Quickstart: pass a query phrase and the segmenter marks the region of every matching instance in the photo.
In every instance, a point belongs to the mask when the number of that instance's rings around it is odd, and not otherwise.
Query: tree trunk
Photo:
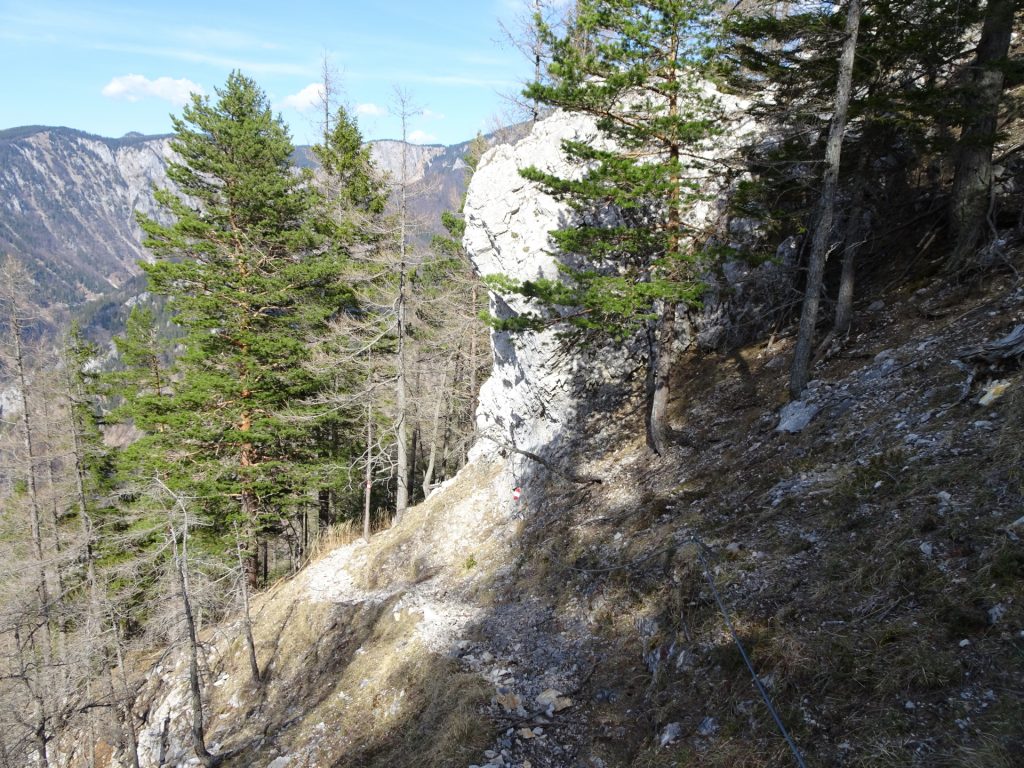
[[[49,740],[47,730],[48,716],[44,690],[42,682],[49,670],[49,666],[45,667],[37,679],[35,689],[31,682],[30,662],[26,661],[26,651],[23,643],[19,623],[14,623],[13,634],[19,667],[16,679],[20,679],[23,683],[35,706],[35,725],[33,731],[40,768],[48,768],[49,764],[47,746]]]
[[[670,379],[675,341],[676,305],[670,300],[664,300],[653,346],[650,351],[648,364],[653,370],[648,375],[649,403],[647,422],[648,445],[656,454],[664,456],[668,447],[668,405],[670,393]],[[667,254],[671,279],[677,280],[681,278],[679,265],[671,260],[681,258],[682,229],[682,184],[680,162],[682,145],[673,139],[668,146],[671,174],[667,213]],[[679,113],[679,95],[671,91],[668,106],[670,117],[675,118]],[[677,36],[672,36],[672,56],[676,56],[680,42]],[[673,83],[676,77],[674,71],[668,80]]]
[[[543,74],[543,40],[541,31],[538,25],[541,21],[541,15],[542,9],[541,0],[533,0],[531,7],[532,14],[534,18],[534,28],[532,32],[532,38],[531,53],[533,57],[534,77],[534,82],[540,82]],[[531,122],[536,122],[540,116],[540,105],[535,98],[531,103]]]
[[[430,494],[438,447],[441,407],[444,400],[447,372],[443,372],[434,412],[432,426],[432,434],[427,465],[425,469],[422,486],[424,499]]]
[[[119,628],[116,622],[112,607],[108,604],[108,614],[114,636],[114,645],[117,665],[120,671],[121,694],[115,698],[119,701],[124,730],[128,737],[133,768],[141,768],[138,753],[138,743],[135,728],[132,701],[133,697],[129,686],[122,647],[122,641]],[[114,692],[113,675],[111,670],[111,691]]]
[[[250,488],[247,471],[254,463],[254,449],[252,443],[244,443],[241,449],[239,460],[242,478],[242,487],[240,495],[240,502],[242,514],[250,541],[247,546],[249,550],[246,571],[250,590],[256,590],[259,585],[259,548],[256,530],[258,511],[258,506],[255,494]],[[243,433],[248,433],[251,429],[251,413],[243,412],[238,429]],[[242,398],[249,398],[249,389],[243,387]]]
[[[69,628],[67,610],[64,598],[66,592],[62,565],[64,548],[60,530],[61,516],[60,500],[57,487],[55,465],[58,461],[56,457],[42,459],[46,469],[46,483],[50,498],[49,502],[55,564],[53,568],[53,577],[56,582],[56,591],[53,601],[56,613],[55,622],[59,628],[58,645],[55,658],[64,661],[66,634]],[[44,435],[44,453],[53,453],[54,440],[52,432],[53,424],[47,399],[44,395],[42,406],[42,419]]]
[[[440,473],[445,479],[454,473],[450,471],[449,460],[453,452],[451,445],[453,424],[458,418],[458,405],[459,401],[458,382],[461,381],[463,357],[460,353],[456,358],[456,365],[453,374],[453,384],[452,395],[448,400],[448,404],[444,415],[440,448]],[[466,455],[460,451],[459,461]]]
[[[475,415],[478,403],[478,382],[477,378],[479,365],[478,359],[478,342],[477,335],[472,328],[470,334],[469,367],[470,401],[470,409],[471,417],[475,419]],[[478,294],[479,287],[475,283],[471,289],[471,317],[476,318],[479,313]],[[469,279],[473,279],[472,272]]]
[[[657,455],[665,455],[668,444],[668,407],[670,391],[670,380],[675,340],[675,328],[676,308],[674,304],[666,302],[657,326],[653,352],[654,360],[648,363],[653,366],[652,389],[650,396],[648,440],[649,446]]]
[[[406,325],[406,286],[407,252],[408,178],[407,120],[409,116],[409,107],[403,95],[400,99],[402,131],[401,178],[399,221],[399,249],[400,255],[398,296],[396,306],[397,323],[396,386],[396,461],[397,481],[395,525],[401,523],[409,503],[407,414]]]
[[[396,464],[397,480],[396,509],[394,521],[396,525],[400,523],[408,506],[409,499],[408,488],[408,455],[406,413],[406,384],[404,368],[404,361],[403,340],[400,336],[399,344],[398,369],[396,384],[397,423],[396,428]]]
[[[318,491],[318,527],[319,531],[326,531],[332,523],[331,517],[330,494],[330,490],[325,488]]]
[[[36,587],[40,604],[40,613],[44,628],[44,662],[50,666],[53,643],[50,622],[50,601],[45,564],[37,472],[37,455],[34,430],[28,397],[28,385],[22,335],[23,330],[17,307],[12,305],[9,321],[10,331],[14,347],[14,366],[21,409],[22,442],[26,453],[30,522],[30,530],[36,566]],[[13,284],[7,288],[14,290]]]
[[[843,336],[849,332],[852,321],[852,307],[855,291],[856,265],[856,256],[862,242],[865,211],[864,206],[865,189],[866,183],[864,177],[867,168],[866,153],[862,152],[859,160],[850,207],[849,219],[847,225],[839,290],[837,297],[834,329],[837,336]]]
[[[363,539],[368,542],[371,534],[371,510],[373,467],[373,415],[372,404],[367,404],[367,445],[364,487],[363,532]]]
[[[27,362],[23,336],[24,330],[20,298],[28,282],[28,277],[19,263],[8,257],[1,276],[0,298],[9,308],[7,323],[13,346],[13,358],[10,362],[16,380],[21,411],[21,441],[25,451],[27,491],[29,499],[30,531],[35,571],[35,589],[39,603],[38,616],[42,648],[31,664],[26,664],[18,628],[15,625],[15,637],[22,678],[35,703],[35,734],[39,765],[45,768],[49,765],[47,745],[49,741],[48,728],[51,724],[51,676],[54,672],[54,642],[51,623],[51,608],[43,543],[42,514],[39,491],[38,454],[33,421],[28,396]],[[35,646],[36,630],[30,632],[30,642]]]
[[[173,553],[178,576],[183,616],[185,621],[189,655],[189,680],[192,717],[191,731],[194,752],[206,768],[215,768],[223,759],[210,753],[205,744],[205,733],[198,654],[198,638],[189,595],[186,558],[187,554],[187,521],[183,531],[181,551],[179,551],[177,536],[172,526],[170,532],[173,544]]]
[[[415,491],[415,473],[417,465],[417,455],[421,448],[420,443],[420,430],[417,425],[412,432],[412,437],[409,458],[408,476],[406,486],[409,491],[409,503],[415,503],[414,497]]]
[[[809,379],[809,366],[818,314],[823,278],[834,214],[842,147],[852,87],[853,68],[861,15],[861,0],[850,0],[847,14],[846,35],[840,59],[834,110],[825,152],[825,172],[817,222],[808,263],[808,273],[797,341],[790,374],[789,393],[793,400],[799,399]]]
[[[478,373],[478,347],[477,334],[471,331],[470,335],[469,368],[470,400],[470,407],[469,416],[471,428],[475,433],[476,421],[476,413],[478,405],[479,389],[477,377]],[[474,318],[478,315],[478,286],[474,284],[471,290],[471,310]],[[472,441],[467,439],[467,454],[466,459],[468,462],[468,446]]]
[[[954,246],[947,264],[947,271],[958,272],[970,265],[984,237],[993,178],[992,156],[997,130],[998,113],[1004,82],[1003,64],[1009,52],[1016,0],[988,0],[980,41],[974,62],[965,75],[963,88],[965,112],[968,116],[960,135],[950,209],[950,217]]]
[[[257,686],[261,684],[262,679],[257,657],[252,630],[248,585],[245,577],[244,560],[242,548],[236,531],[236,551],[239,568],[239,586],[241,594],[243,611],[243,625],[252,682]]]

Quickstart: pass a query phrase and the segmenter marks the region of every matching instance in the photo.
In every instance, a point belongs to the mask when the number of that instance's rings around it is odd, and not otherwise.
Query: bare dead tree
[[[178,580],[182,614],[185,624],[189,658],[189,683],[192,717],[191,732],[194,751],[205,768],[216,768],[222,761],[224,757],[210,753],[205,743],[205,732],[199,659],[199,647],[197,630],[190,596],[187,559],[188,547],[189,515],[187,506],[181,497],[156,478],[154,483],[172,497],[175,507],[181,512],[182,518],[180,533],[181,543],[179,547],[179,533],[172,519],[168,526],[168,533],[172,545],[173,561]]]
[[[10,363],[14,373],[20,410],[21,437],[26,457],[26,479],[29,501],[31,536],[37,572],[37,590],[44,631],[46,663],[50,664],[53,642],[50,620],[50,598],[43,545],[42,518],[39,489],[37,441],[29,399],[28,363],[26,357],[25,338],[26,322],[31,315],[23,298],[27,292],[30,280],[24,266],[12,257],[7,257],[0,270],[0,301],[3,305],[8,326],[11,349]]]
[[[253,635],[250,608],[249,590],[247,581],[244,577],[244,557],[237,531],[235,536],[236,552],[239,569],[239,576],[238,583],[242,602],[243,614],[243,626],[244,636],[247,648],[251,679],[254,685],[260,686],[262,679]]]
[[[547,78],[547,68],[550,58],[548,43],[544,32],[545,28],[562,31],[571,29],[577,11],[576,3],[553,2],[553,0],[524,0],[522,8],[509,20],[498,19],[501,38],[498,42],[509,45],[519,53],[528,64],[532,82],[544,82]],[[527,100],[518,92],[503,94],[511,109],[505,117],[505,123],[528,121],[535,122],[541,117],[541,105],[534,100]]]

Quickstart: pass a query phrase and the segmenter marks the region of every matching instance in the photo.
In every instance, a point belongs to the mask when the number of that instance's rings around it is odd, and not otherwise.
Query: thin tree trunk
[[[54,550],[56,565],[53,570],[57,588],[54,600],[57,616],[56,620],[62,634],[66,631],[66,608],[64,603],[65,587],[61,563],[64,546],[60,532],[61,512],[54,465],[57,459],[52,456],[53,437],[52,430],[53,425],[50,414],[48,399],[44,397],[42,403],[42,413],[44,436],[44,453],[50,453],[51,457],[44,460],[46,471],[46,481],[50,497],[50,512]],[[62,651],[58,651],[58,657],[62,657]]]
[[[242,598],[244,635],[247,647],[251,678],[252,682],[258,686],[262,681],[252,630],[248,584],[245,576],[243,550],[236,534],[236,552],[240,571],[239,576],[239,586]]]
[[[265,584],[269,583],[269,573],[270,569],[269,556],[269,543],[266,538],[259,544],[262,551],[262,583]]]
[[[452,473],[449,468],[449,462],[452,452],[451,443],[453,427],[453,423],[458,417],[459,392],[458,384],[461,380],[464,357],[460,352],[456,357],[456,362],[453,374],[452,394],[448,401],[443,422],[441,448],[440,475],[446,478],[450,477]],[[463,455],[461,451],[459,461]]]
[[[399,221],[399,250],[400,254],[399,277],[399,287],[396,310],[397,317],[396,394],[397,421],[396,428],[396,461],[397,481],[395,525],[400,524],[409,504],[407,422],[406,320],[407,236],[408,194],[408,166],[407,123],[409,115],[409,107],[404,96],[400,96],[402,135],[401,183]]]
[[[35,726],[33,732],[35,738],[37,755],[40,768],[45,768],[49,767],[47,724],[49,720],[42,681],[48,670],[48,664],[43,670],[34,689],[31,683],[30,666],[26,661],[25,647],[22,641],[19,624],[14,624],[13,632],[19,666],[19,675],[35,705]]]
[[[242,476],[242,487],[240,495],[241,512],[246,526],[248,557],[246,565],[246,573],[250,590],[256,590],[259,585],[259,544],[256,530],[258,511],[257,499],[249,484],[247,471],[254,463],[254,449],[252,444],[247,442],[242,445],[239,460]],[[243,433],[251,432],[252,420],[250,412],[243,412],[238,429]],[[243,385],[241,397],[246,400],[250,395],[250,390]],[[240,376],[240,380],[244,380],[244,371]]]
[[[400,523],[408,506],[409,499],[408,486],[408,473],[407,416],[404,335],[404,294],[399,298],[399,315],[398,370],[396,380],[396,407],[397,411],[396,440],[396,460],[397,482],[395,525]],[[404,270],[401,280],[404,286]]]
[[[437,400],[435,406],[432,425],[432,436],[430,445],[428,462],[424,472],[422,488],[425,500],[430,493],[437,453],[439,432],[441,407],[444,400],[444,393],[447,380],[447,372],[445,371],[442,376],[442,380]]]
[[[114,636],[115,657],[120,674],[121,694],[116,697],[120,702],[120,707],[124,728],[128,737],[133,768],[141,768],[138,753],[138,743],[135,728],[133,709],[133,698],[129,684],[125,664],[120,631],[111,606],[108,603],[108,614]],[[113,675],[111,671],[111,688],[113,692]]]
[[[469,370],[470,401],[469,412],[470,429],[472,433],[476,433],[476,416],[479,400],[478,369],[478,335],[473,328],[470,333]],[[471,290],[471,311],[474,318],[478,315],[478,286],[474,283]],[[473,440],[467,440],[464,458],[468,462],[468,452]],[[449,420],[446,426],[446,435],[445,444],[448,445],[448,437],[447,426],[451,424]],[[473,279],[472,272],[469,278]]]
[[[322,532],[327,530],[331,526],[330,489],[323,488],[318,490],[318,530]]]
[[[37,581],[36,587],[39,598],[41,615],[45,629],[44,636],[45,642],[44,651],[45,661],[48,666],[51,662],[52,638],[50,623],[50,600],[45,569],[45,557],[43,547],[41,517],[37,476],[37,457],[31,413],[29,408],[27,375],[22,336],[23,330],[16,308],[13,308],[9,319],[14,348],[14,367],[18,384],[21,413],[22,441],[26,453],[27,471],[27,483],[30,506],[30,522],[31,536],[37,571],[36,577]]]
[[[215,768],[223,759],[210,753],[205,744],[205,734],[198,652],[198,639],[189,594],[187,574],[187,518],[182,533],[182,545],[179,552],[177,535],[172,525],[170,530],[173,546],[173,553],[178,576],[182,609],[186,627],[189,657],[189,678],[192,719],[191,731],[194,752],[206,768]]]
[[[371,510],[373,467],[373,414],[372,403],[367,403],[367,445],[364,490],[363,529],[363,539],[368,542],[371,534]]]
[[[670,379],[674,352],[676,307],[670,302],[666,302],[657,326],[654,350],[652,393],[650,395],[648,442],[651,449],[659,455],[665,455],[668,444],[668,407],[670,391]]]
[[[113,676],[109,661],[109,653],[104,643],[100,642],[104,620],[104,599],[101,595],[96,572],[96,560],[94,548],[95,532],[86,491],[86,466],[87,462],[85,425],[79,413],[86,394],[74,355],[65,347],[64,356],[64,391],[72,441],[74,489],[74,501],[79,516],[86,568],[86,581],[89,597],[89,604],[85,628],[86,658],[89,665],[97,654],[109,673],[112,701],[117,701],[113,685]],[[90,764],[95,768],[96,758],[95,742],[96,738],[95,715],[89,712],[90,736]],[[138,768],[138,758],[134,730],[129,737],[133,747],[133,768]],[[120,659],[120,641],[114,624],[118,658]],[[91,696],[91,678],[87,682],[87,694]]]
[[[420,430],[417,425],[413,430],[409,457],[410,457],[408,470],[407,487],[409,490],[409,503],[415,503],[414,497],[415,491],[415,474],[417,463],[417,455],[420,450]]]
[[[28,668],[23,657],[23,647],[16,627],[15,638],[25,683],[34,698],[37,710],[35,736],[40,767],[47,768],[49,764],[47,749],[49,738],[51,681],[50,677],[53,672],[54,639],[52,634],[50,598],[47,579],[37,473],[37,454],[34,429],[28,398],[28,381],[23,336],[24,330],[19,310],[18,293],[23,283],[27,285],[27,276],[23,278],[19,264],[9,259],[5,265],[4,283],[0,288],[4,293],[3,298],[9,305],[8,325],[13,344],[13,364],[21,410],[22,442],[26,455],[30,521],[30,533],[35,563],[35,587],[39,602],[39,618],[42,638],[41,664],[38,659],[33,665],[37,671],[34,691],[32,687]]]
[[[540,83],[543,72],[542,66],[543,62],[543,49],[541,31],[537,24],[541,21],[541,13],[542,9],[541,0],[533,0],[531,8],[534,18],[534,25],[532,45],[532,50],[534,70],[534,82]],[[540,109],[538,101],[535,98],[531,103],[531,121],[536,122],[540,116]]]
[[[654,368],[650,386],[647,425],[648,446],[658,455],[665,455],[668,447],[668,405],[670,394],[670,381],[675,341],[676,305],[666,299],[662,308],[657,331],[657,339],[649,357],[648,365]],[[671,178],[667,212],[667,255],[670,263],[671,277],[679,279],[678,265],[670,262],[680,257],[682,217],[682,199],[680,159],[680,144],[673,140],[668,147]],[[668,106],[670,119],[679,115],[679,96],[673,89],[670,93]],[[673,61],[677,58],[680,40],[673,36],[672,43]],[[676,76],[674,70],[669,78],[669,83],[675,83]]]
[[[1007,57],[1011,40],[1016,0],[989,0],[975,60],[966,74],[963,90],[965,113],[968,117],[962,128],[957,151],[957,159],[950,210],[954,247],[947,263],[947,271],[956,272],[969,266],[984,236],[993,179],[992,154],[996,137],[999,107],[1004,83],[1003,64]]]
[[[839,290],[837,297],[834,329],[836,335],[843,336],[849,332],[852,321],[852,308],[855,291],[856,265],[856,256],[862,243],[861,236],[865,212],[864,203],[866,182],[864,177],[867,168],[866,153],[862,152],[858,164],[847,225]]]
[[[477,406],[478,406],[478,383],[477,379],[478,363],[477,357],[478,349],[477,334],[471,331],[470,336],[469,367],[470,385],[470,418],[475,422]],[[471,290],[471,311],[474,318],[478,315],[478,286],[474,284]]]
[[[825,266],[834,213],[842,148],[852,87],[853,68],[861,15],[861,0],[850,0],[845,31],[846,35],[840,59],[834,113],[826,146],[825,159],[825,170],[819,213],[808,263],[808,273],[797,341],[790,374],[789,393],[792,399],[799,399],[809,379],[809,366],[817,320]]]

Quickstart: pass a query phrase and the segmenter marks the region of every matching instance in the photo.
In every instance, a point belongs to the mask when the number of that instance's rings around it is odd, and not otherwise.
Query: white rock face
[[[552,198],[519,175],[522,168],[533,166],[561,177],[580,177],[583,169],[566,161],[560,145],[567,139],[594,144],[602,142],[591,118],[558,111],[535,125],[529,135],[514,145],[497,146],[484,155],[467,191],[465,246],[480,275],[501,274],[520,281],[559,275],[549,233],[571,222],[572,213],[567,205]],[[476,423],[483,437],[470,455],[485,455],[496,451],[496,440],[524,450],[557,449],[566,428],[578,424],[592,399],[603,387],[624,383],[646,353],[639,341],[629,350],[608,347],[583,354],[561,348],[553,331],[520,334],[492,333],[494,364],[492,376],[482,387]],[[729,264],[720,279],[709,275],[710,289],[700,316],[681,319],[680,339],[714,346],[732,340],[728,328],[741,314],[747,320],[753,306],[748,285],[754,269]],[[738,100],[721,98],[728,125],[722,138],[708,156],[728,154],[757,129]],[[706,173],[712,198],[693,207],[687,217],[687,224],[701,229],[721,218],[724,191],[733,180],[713,166]],[[538,309],[520,295],[501,296],[491,293],[491,313],[502,319]],[[743,308],[739,314],[730,302],[742,294]],[[747,229],[756,229],[756,224],[746,223]]]
[[[531,166],[566,177],[580,172],[568,164],[561,151],[562,140],[596,141],[598,135],[591,120],[558,111],[536,125],[529,135],[514,145],[499,145],[484,154],[469,187],[465,211],[467,225],[464,244],[480,275],[502,274],[517,280],[557,277],[558,271],[547,233],[561,226],[570,216],[569,209],[520,176],[520,169]],[[495,369],[481,390],[476,424],[484,438],[473,448],[472,457],[496,452],[499,442],[530,451],[554,448],[565,426],[575,421],[580,407],[576,386],[588,363],[580,356],[562,354],[554,332],[517,334],[491,333]],[[491,312],[498,318],[509,318],[537,308],[520,295],[501,296],[491,293]],[[626,363],[623,351],[604,360],[606,366],[618,367]]]
[[[402,164],[403,142],[395,140],[379,140],[370,143],[372,157],[375,167],[397,180],[402,178]],[[438,145],[422,145],[407,143],[405,147],[406,161],[406,173],[408,183],[414,183],[423,179],[426,173],[427,165],[435,158],[444,153],[445,147]]]

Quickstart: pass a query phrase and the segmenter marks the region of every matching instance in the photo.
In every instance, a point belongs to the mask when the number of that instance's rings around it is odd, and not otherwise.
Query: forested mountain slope
[[[1024,322],[1024,291],[1008,277],[965,301],[929,293],[885,295],[873,310],[859,309],[866,330],[845,354],[817,370],[810,400],[818,415],[796,435],[777,430],[789,336],[761,342],[729,354],[688,357],[676,371],[682,394],[672,407],[679,452],[651,463],[633,406],[590,413],[591,438],[562,452],[553,472],[520,456],[480,458],[390,532],[334,550],[296,579],[274,588],[254,605],[256,648],[268,676],[260,689],[249,683],[239,624],[230,622],[204,632],[210,744],[233,755],[224,765],[465,766],[489,763],[522,766],[623,765],[787,765],[790,757],[724,624],[709,577],[783,720],[811,765],[1012,765],[1021,746],[1021,569],[1020,440],[1023,379],[1018,371],[1004,377],[1006,395],[987,406],[977,404],[987,385],[964,391],[965,373],[951,363],[962,349],[1000,336],[1014,323]],[[139,664],[144,684],[136,704],[145,766],[187,763],[190,753],[183,652]],[[936,297],[944,303],[942,318],[923,319]],[[566,474],[600,478],[600,485],[569,480]],[[117,746],[117,731],[103,731],[102,743]],[[63,764],[86,765],[81,749]]]
[[[153,195],[153,188],[167,186],[166,167],[171,155],[168,138],[129,134],[119,139],[102,138],[67,128],[30,126],[0,131],[0,252],[25,259],[35,279],[37,300],[59,311],[118,291],[140,274],[137,263],[150,258],[141,244],[142,235],[134,214],[162,217]],[[466,185],[463,160],[469,141],[451,147],[405,144],[407,171],[412,185],[411,210],[415,214],[419,239],[424,242],[440,231],[440,212],[457,208]],[[402,172],[402,141],[372,142],[373,157],[379,169],[397,180]],[[298,147],[296,161],[300,165],[316,165],[309,147]]]
[[[784,392],[795,329],[754,333],[752,341],[718,353],[696,340],[672,371],[671,452],[653,459],[644,441],[642,381],[620,378],[609,355],[555,355],[516,336],[494,335],[496,368],[480,406],[483,437],[470,464],[389,531],[330,550],[300,575],[271,589],[252,606],[256,652],[265,676],[258,687],[250,679],[240,619],[208,627],[201,636],[208,743],[226,766],[781,766],[794,759],[743,661],[738,640],[799,753],[812,765],[1013,765],[1022,747],[1022,492],[1020,469],[1024,380],[1014,356],[1002,361],[992,343],[1024,322],[1024,286],[1006,270],[970,290],[937,279],[887,290],[873,288],[856,304],[856,332],[839,353],[819,361],[805,398],[786,408]],[[521,144],[485,156],[470,196],[470,239],[490,244],[473,257],[537,270],[521,249],[563,210],[557,202],[516,185],[515,166],[565,131],[585,134],[589,126],[555,115]],[[134,662],[140,689],[134,703],[142,766],[191,764],[186,653],[179,648]],[[124,734],[107,722],[94,736],[107,765],[127,766]],[[730,328],[749,292],[707,309],[695,328]],[[69,734],[60,765],[87,766],[84,739]],[[487,202],[522,195],[511,216]],[[1017,247],[1007,257],[1024,266]]]
[[[0,132],[0,250],[26,259],[39,286],[40,300],[61,305],[73,305],[123,286],[138,270],[136,262],[145,257],[134,211],[157,215],[152,186],[166,182],[165,170],[170,151],[167,137],[145,137],[131,134],[120,139],[106,139],[65,128],[25,127]]]
[[[339,108],[315,174],[297,172],[288,130],[255,80],[234,71],[216,100],[192,103],[175,125],[181,157],[168,174],[200,207],[165,189],[156,194],[170,220],[142,219],[156,261],[142,267],[183,333],[169,349],[150,310],[136,306],[117,345],[124,369],[94,377],[89,346],[73,338],[61,359],[32,349],[25,276],[14,258],[0,268],[0,306],[8,320],[3,362],[20,378],[3,429],[0,540],[0,763],[85,768],[355,766],[582,768],[697,766],[1017,766],[1024,751],[1024,481],[1021,470],[1024,411],[1024,136],[1017,0],[848,0],[842,3],[578,0],[564,25],[534,17],[536,80],[523,93],[542,114],[519,142],[468,151],[466,205],[442,217],[445,236],[419,242],[409,185],[383,186],[352,118]],[[423,173],[445,156],[397,145],[401,165]],[[133,438],[104,446],[100,427],[131,429]]]

